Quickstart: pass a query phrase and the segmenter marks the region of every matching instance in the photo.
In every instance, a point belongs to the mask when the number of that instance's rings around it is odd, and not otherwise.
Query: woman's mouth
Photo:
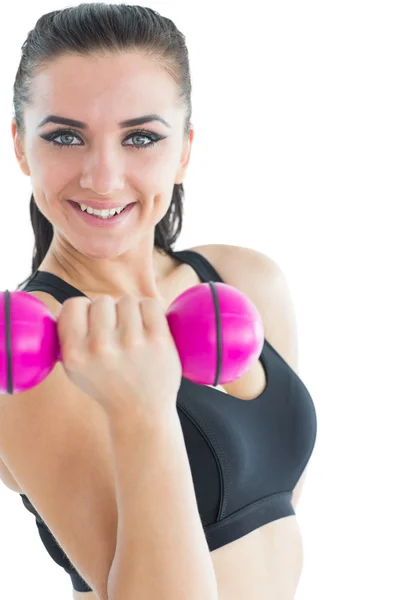
[[[127,205],[118,212],[114,209],[104,209],[100,211],[87,206],[83,211],[80,204],[76,202],[68,200],[68,202],[71,206],[75,214],[80,220],[82,222],[95,227],[106,228],[116,227],[122,225],[127,219],[138,203],[139,202],[134,202]]]

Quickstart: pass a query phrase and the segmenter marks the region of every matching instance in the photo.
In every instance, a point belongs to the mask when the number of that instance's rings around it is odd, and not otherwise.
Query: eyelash
[[[51,143],[58,148],[67,148],[75,146],[79,148],[79,144],[63,144],[59,142],[53,141],[58,137],[65,135],[71,135],[80,139],[80,136],[76,132],[72,130],[59,129],[48,134],[40,137]],[[152,147],[160,140],[165,138],[147,131],[135,131],[126,137],[124,141],[136,136],[140,136],[150,138],[151,142],[147,144],[137,145],[133,144],[132,147],[139,150]]]

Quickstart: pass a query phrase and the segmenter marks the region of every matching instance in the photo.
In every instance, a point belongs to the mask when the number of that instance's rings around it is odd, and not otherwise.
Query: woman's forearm
[[[108,586],[109,600],[216,600],[218,596],[216,579],[211,558],[198,511],[192,478],[179,418],[177,413],[172,415],[169,422],[138,423],[136,419],[127,414],[112,417],[109,421],[114,466],[118,515],[118,525],[116,551],[109,575]]]

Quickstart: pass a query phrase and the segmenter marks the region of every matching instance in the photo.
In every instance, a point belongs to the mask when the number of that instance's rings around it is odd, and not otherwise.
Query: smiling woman
[[[180,232],[183,194],[182,182],[189,162],[193,131],[190,121],[190,105],[182,106],[177,93],[175,80],[143,51],[132,52],[109,53],[101,57],[61,56],[47,65],[46,74],[40,73],[33,81],[32,97],[35,101],[23,110],[17,111],[13,127],[16,155],[24,174],[30,175],[34,191],[31,201],[31,219],[37,232],[36,243],[39,252],[35,253],[32,264],[33,273],[39,266],[39,253],[42,258],[41,268],[58,269],[61,276],[67,275],[76,281],[77,269],[71,274],[71,266],[65,263],[60,246],[66,243],[79,264],[80,285],[86,290],[93,276],[93,266],[85,267],[84,255],[99,260],[97,276],[93,280],[93,287],[98,287],[98,276],[102,278],[105,289],[122,285],[114,279],[120,278],[111,260],[122,255],[134,254],[136,269],[143,273],[136,259],[140,256],[151,273],[150,263],[171,251],[171,245]],[[90,216],[90,210],[80,213],[77,206],[71,206],[70,200],[102,210],[129,205],[120,215]],[[77,120],[59,113],[96,115],[96,118]],[[154,294],[154,285],[148,281],[137,293]],[[121,119],[120,115],[128,114],[136,105],[139,117]],[[37,161],[49,168],[34,171],[30,167]],[[158,109],[152,112],[145,112],[146,104]],[[184,91],[187,86],[184,67],[182,84]],[[138,128],[128,134],[123,130],[134,126]],[[49,237],[52,245],[40,248]],[[62,129],[51,129],[53,124],[64,125]],[[93,80],[89,90],[86,85],[88,78]],[[82,80],[71,74],[82,73]],[[65,150],[60,161],[59,149]],[[143,103],[145,89],[149,95]],[[81,101],[87,95],[86,107]],[[130,70],[133,77],[125,77]],[[76,129],[65,129],[67,124]],[[98,235],[92,235],[95,226]],[[74,107],[73,98],[79,99]],[[61,110],[50,111],[53,106]]]
[[[39,534],[51,557],[69,574],[76,598],[111,600],[123,598],[214,600],[260,600],[267,597],[293,600],[302,567],[301,539],[293,502],[315,441],[315,415],[310,395],[296,372],[295,327],[284,279],[272,261],[254,251],[214,244],[176,253],[173,248],[182,228],[183,188],[193,142],[190,69],[185,38],[171,20],[148,8],[123,4],[87,3],[43,15],[28,36],[14,86],[13,142],[18,164],[33,186],[30,207],[35,240],[30,277],[19,288],[41,299],[57,318],[70,319],[64,331],[74,333],[71,350],[89,334],[89,324],[104,336],[92,375],[94,384],[101,380],[102,399],[119,410],[104,411],[60,363],[41,385],[1,404],[0,439],[2,457],[19,483],[24,507],[35,515]],[[145,354],[143,339],[135,360],[127,361],[135,345],[129,335],[134,313],[142,325],[152,317],[165,326],[163,311],[188,288],[210,281],[225,282],[242,290],[263,315],[266,336],[260,358],[244,376],[218,390],[177,378],[176,353],[154,343]],[[109,323],[118,322],[129,343],[119,351],[113,372],[103,351],[124,337],[115,335]],[[134,421],[136,404],[154,403],[153,417]],[[131,299],[123,313],[98,312],[100,306],[115,309],[114,299]],[[141,312],[133,313],[132,300],[140,301]],[[168,415],[163,405],[172,404]]]

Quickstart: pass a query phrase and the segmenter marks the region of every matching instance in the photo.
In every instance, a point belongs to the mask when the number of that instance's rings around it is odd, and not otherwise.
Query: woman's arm
[[[108,581],[108,600],[216,600],[218,596],[216,579],[211,558],[198,511],[190,467],[180,423],[177,412],[172,413],[169,421],[158,419],[149,424],[123,411],[120,415],[110,417],[109,422],[115,477],[118,514],[117,546]]]

